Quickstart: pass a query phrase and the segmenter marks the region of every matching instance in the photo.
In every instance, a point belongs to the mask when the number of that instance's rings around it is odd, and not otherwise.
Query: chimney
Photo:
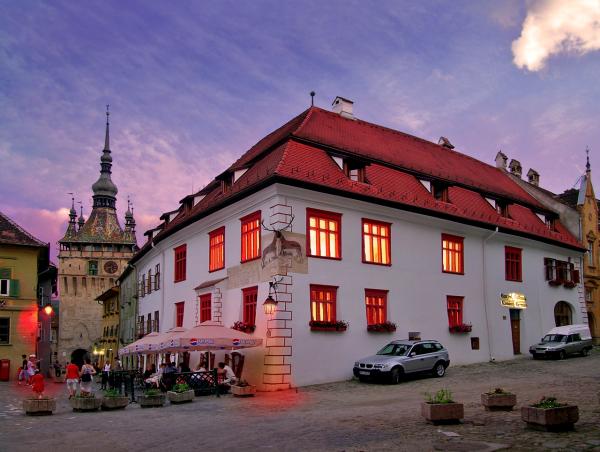
[[[446,137],[442,136],[441,136],[438,141],[438,145],[440,145],[446,148],[450,149],[454,149],[455,147]]]
[[[522,172],[522,168],[520,162],[514,159],[512,159],[509,164],[509,168],[511,173],[516,176],[520,178],[521,178]]]
[[[529,169],[529,170],[527,174],[528,180],[529,183],[535,186],[539,186],[539,173],[533,169]]]
[[[505,154],[500,151],[499,150],[495,158],[496,166],[498,168],[500,168],[506,170],[507,166],[507,162],[508,158]]]
[[[353,101],[344,98],[339,96],[337,96],[334,100],[332,104],[332,108],[333,112],[337,113],[346,118],[354,119],[353,110]]]

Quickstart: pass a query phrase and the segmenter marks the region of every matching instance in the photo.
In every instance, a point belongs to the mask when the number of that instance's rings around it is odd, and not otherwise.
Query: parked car
[[[443,377],[450,362],[448,351],[438,342],[433,340],[397,340],[391,342],[378,351],[376,355],[369,356],[354,363],[353,374],[361,381],[373,379],[385,379],[397,384],[404,375],[420,373],[431,373],[437,377]]]
[[[592,340],[590,331],[588,326],[583,323],[578,325],[569,325],[557,327],[552,329],[542,338],[540,343],[531,346],[529,351],[533,358],[536,359],[547,357],[565,359],[568,355],[579,354],[586,356],[592,348]]]

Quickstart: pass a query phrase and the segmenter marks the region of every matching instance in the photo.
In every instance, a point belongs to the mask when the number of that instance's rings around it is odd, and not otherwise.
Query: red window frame
[[[464,274],[464,239],[463,237],[446,234],[442,234],[441,238],[442,248],[442,271],[445,273]]]
[[[187,245],[185,244],[174,248],[174,283],[180,282],[186,280],[186,265],[187,249]]]
[[[225,227],[223,226],[213,231],[209,232],[209,272],[216,271],[225,268]]]
[[[185,310],[185,302],[184,301],[175,303],[176,313],[175,319],[176,321],[176,327],[183,327],[184,314]]]
[[[363,218],[362,221],[362,263],[391,266],[391,224],[389,223]]]
[[[366,309],[367,325],[371,325],[383,323],[387,322],[387,296],[388,292],[387,290],[371,289],[365,289],[365,303]]]
[[[342,222],[342,214],[338,213],[307,208],[306,219],[306,244],[307,256],[329,259],[342,260],[341,236]],[[313,250],[312,242],[314,242],[314,253]]]
[[[338,286],[318,285],[310,284],[310,301],[311,321],[330,322],[336,322],[336,317],[337,293]]]
[[[459,326],[463,324],[463,305],[464,297],[460,296],[447,296],[447,305],[448,321],[449,327],[454,327]]]
[[[245,324],[254,326],[256,321],[256,311],[258,290],[258,286],[251,287],[242,289],[243,307],[243,321]]]
[[[240,218],[241,226],[241,261],[242,263],[257,259],[261,257],[261,211],[257,211],[242,218]]]
[[[212,320],[212,304],[211,300],[212,298],[210,293],[200,296],[200,322]]]
[[[522,282],[522,249],[508,246],[505,246],[505,280],[510,281]]]

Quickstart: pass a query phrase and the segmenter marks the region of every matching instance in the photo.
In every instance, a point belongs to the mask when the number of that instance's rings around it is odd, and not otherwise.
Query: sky
[[[122,225],[128,196],[134,205],[139,243],[145,230],[158,225],[161,213],[177,208],[180,198],[203,187],[261,138],[307,108],[314,89],[315,105],[328,109],[337,94],[354,101],[355,116],[436,142],[441,135],[448,137],[459,151],[492,164],[498,150],[521,162],[524,174],[532,167],[540,173],[540,185],[557,193],[573,186],[585,169],[585,150],[589,145],[594,184],[600,188],[600,147],[598,122],[600,110],[600,0],[520,0],[327,1],[134,1],[0,1],[0,193],[0,209],[41,240],[51,243],[54,251],[65,230],[73,191],[87,218],[91,209],[91,186],[99,177],[99,160],[104,142],[105,104],[110,104],[113,180],[119,188],[117,206]]]

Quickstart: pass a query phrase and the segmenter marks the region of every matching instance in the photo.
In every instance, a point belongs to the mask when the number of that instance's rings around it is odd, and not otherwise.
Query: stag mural
[[[298,261],[302,261],[302,252],[301,245],[295,241],[286,239],[283,232],[292,226],[294,218],[293,214],[291,219],[284,227],[277,229],[269,228],[262,222],[262,226],[265,230],[273,232],[273,239],[269,245],[265,247],[262,253],[262,269],[271,262],[279,257],[288,256]]]

